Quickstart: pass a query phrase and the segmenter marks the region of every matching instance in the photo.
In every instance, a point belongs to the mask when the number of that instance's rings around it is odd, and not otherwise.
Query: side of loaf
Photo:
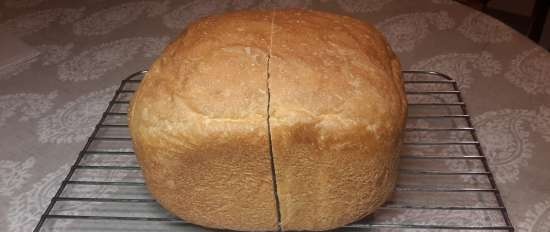
[[[399,63],[381,34],[372,27],[352,18],[317,12],[285,11],[275,13],[270,63],[270,119],[273,153],[280,206],[282,230],[325,230],[350,223],[372,212],[386,201],[393,190],[396,181],[401,132],[405,121],[406,103]]]
[[[152,66],[136,92],[130,106],[129,123],[135,151],[144,175],[147,186],[154,198],[167,210],[189,222],[210,227],[237,230],[272,231],[277,229],[277,218],[269,151],[267,120],[267,92],[265,78],[267,70],[268,47],[270,40],[270,14],[259,12],[246,12],[208,18],[190,26],[184,34],[165,49],[162,55]]]
[[[325,230],[337,228],[370,214],[388,199],[396,184],[401,140],[407,109],[407,105],[399,62],[381,34],[371,26],[353,18],[314,11],[292,10],[243,11],[205,18],[189,26],[181,36],[168,46],[152,66],[132,99],[129,114],[129,124],[135,150],[149,191],[164,208],[188,222],[212,228],[252,231],[295,230]]]

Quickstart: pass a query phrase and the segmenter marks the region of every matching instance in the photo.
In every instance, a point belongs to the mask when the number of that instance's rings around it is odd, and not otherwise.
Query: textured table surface
[[[269,2],[250,0],[216,1],[118,1],[96,0],[79,1],[61,0],[4,0],[0,6],[0,25],[40,51],[41,55],[25,63],[0,71],[0,231],[31,231],[97,122],[120,81],[133,72],[147,68],[168,42],[176,37],[188,23],[204,16],[238,9],[269,8]],[[448,74],[458,80],[498,185],[517,231],[550,231],[550,54],[510,28],[490,17],[448,0],[401,1],[397,0],[372,0],[358,1],[341,0],[337,1],[274,1],[277,8],[297,7],[321,10],[348,15],[368,21],[384,32],[402,62],[404,69],[437,70]]]

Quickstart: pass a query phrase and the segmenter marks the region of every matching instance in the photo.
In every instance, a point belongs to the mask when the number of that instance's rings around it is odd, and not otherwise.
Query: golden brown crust
[[[267,93],[265,78],[267,69],[270,18],[268,14],[260,12],[243,12],[207,18],[189,27],[186,34],[171,44],[153,65],[137,91],[131,105],[129,122],[135,150],[149,190],[161,205],[176,215],[192,223],[217,228],[240,230],[275,230],[277,221],[268,148],[266,117]]]
[[[352,18],[311,11],[280,11],[275,13],[275,19],[272,50],[270,62],[270,83],[271,103],[270,120],[278,190],[283,230],[323,230],[335,228],[352,222],[372,212],[386,200],[394,188],[397,176],[398,150],[406,113],[406,102],[398,62],[380,33],[370,26]]]
[[[189,222],[209,227],[238,230],[277,230],[277,213],[269,153],[267,116],[268,84],[271,97],[269,114],[282,226],[282,230],[323,230],[335,228],[354,221],[372,212],[386,200],[395,186],[401,133],[405,123],[406,103],[399,63],[381,34],[371,26],[349,17],[310,11],[238,12],[207,18],[188,27],[184,35],[170,45],[153,65],[135,95],[130,108],[130,128],[135,150],[150,192],[166,209]]]

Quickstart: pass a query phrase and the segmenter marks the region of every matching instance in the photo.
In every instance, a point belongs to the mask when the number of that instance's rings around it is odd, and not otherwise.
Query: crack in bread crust
[[[269,52],[267,58],[267,63],[266,84],[268,101],[267,102],[267,122],[269,145],[269,154],[271,166],[272,175],[273,187],[274,194],[277,213],[277,231],[282,231],[281,222],[280,200],[278,194],[277,181],[276,168],[272,146],[271,128],[270,119],[270,103],[271,99],[270,84],[270,63],[274,33],[273,29],[275,18],[275,11],[276,10],[272,9],[271,17],[270,34],[270,39]]]

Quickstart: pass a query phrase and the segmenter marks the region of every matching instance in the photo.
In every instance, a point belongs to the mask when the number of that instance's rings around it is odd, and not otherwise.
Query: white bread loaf
[[[181,36],[167,47],[150,69],[131,102],[129,122],[135,150],[149,190],[163,207],[186,221],[211,228],[254,231],[278,230],[278,220],[282,230],[328,230],[345,225],[371,213],[389,197],[395,185],[398,168],[398,154],[406,113],[406,100],[398,61],[381,34],[371,26],[353,18],[318,12],[293,10],[289,11],[240,11],[206,18],[189,26]]]

